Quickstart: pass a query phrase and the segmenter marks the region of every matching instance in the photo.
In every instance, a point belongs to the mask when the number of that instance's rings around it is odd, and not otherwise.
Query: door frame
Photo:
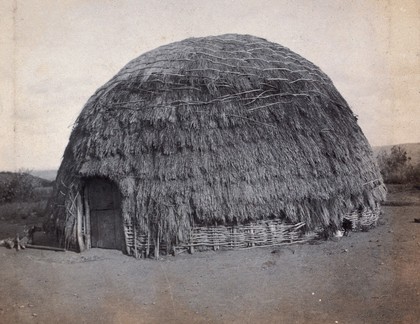
[[[93,248],[92,247],[92,242],[91,219],[91,205],[89,201],[89,187],[90,183],[96,179],[104,180],[112,184],[115,188],[119,194],[118,207],[117,211],[118,211],[120,219],[121,243],[121,247],[116,249],[121,251],[125,254],[126,249],[125,226],[123,221],[122,208],[122,196],[119,187],[117,183],[108,178],[104,177],[87,177],[82,179],[82,184],[80,192],[80,197],[78,211],[78,233],[80,227],[82,234],[82,240],[79,239],[79,250],[81,251]]]

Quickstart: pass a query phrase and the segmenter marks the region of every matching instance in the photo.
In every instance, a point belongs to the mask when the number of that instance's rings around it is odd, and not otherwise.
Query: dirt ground
[[[0,247],[0,323],[382,323],[420,323],[420,224],[412,222],[415,217],[420,217],[420,189],[391,190],[390,199],[391,205],[383,208],[384,214],[378,227],[368,232],[353,233],[348,237],[337,240],[324,241],[320,244],[310,244],[236,251],[198,252],[192,255],[182,254],[176,257],[167,257],[160,261],[140,260],[125,256],[117,251],[93,249],[84,254],[35,250],[15,251]],[[6,224],[0,222],[0,239],[4,230],[11,231],[15,225]]]

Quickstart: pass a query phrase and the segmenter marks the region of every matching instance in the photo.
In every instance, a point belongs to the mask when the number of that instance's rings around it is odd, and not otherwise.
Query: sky
[[[195,0],[130,1],[86,0],[0,0],[0,170],[39,169],[58,169],[74,122],[89,97],[132,59],[156,47],[186,38],[230,33],[249,34],[265,38],[289,48],[319,66],[332,80],[359,119],[359,125],[372,146],[420,142],[420,0],[299,0],[242,0]]]

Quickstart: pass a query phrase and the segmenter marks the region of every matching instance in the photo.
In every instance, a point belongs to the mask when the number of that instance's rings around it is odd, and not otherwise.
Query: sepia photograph
[[[420,3],[416,0],[301,0],[167,0],[148,1],[142,0],[0,0],[0,323],[239,323],[420,324]]]

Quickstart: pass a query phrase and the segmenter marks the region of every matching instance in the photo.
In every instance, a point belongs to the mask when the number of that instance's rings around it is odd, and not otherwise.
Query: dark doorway
[[[121,215],[120,200],[121,200],[119,191],[116,185],[112,182],[108,180],[100,178],[89,179],[87,183],[87,190],[88,202],[90,213],[91,245],[92,247],[112,249],[123,250],[124,243],[123,232],[123,224]]]

